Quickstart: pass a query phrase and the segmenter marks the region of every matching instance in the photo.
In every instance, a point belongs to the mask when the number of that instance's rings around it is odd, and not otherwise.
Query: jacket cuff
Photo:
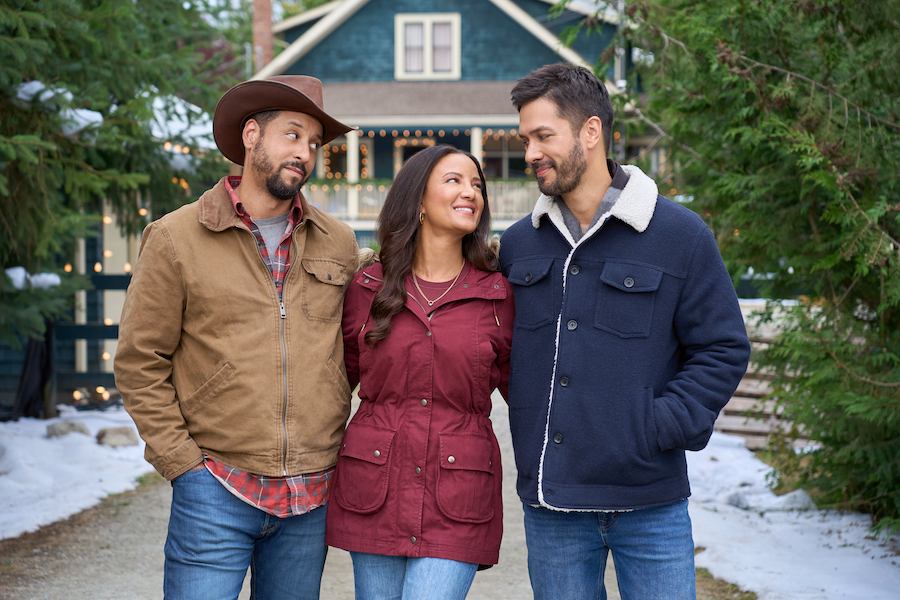
[[[193,440],[189,440],[174,451],[163,457],[159,458],[152,463],[155,469],[167,480],[171,481],[189,470],[203,461],[203,454],[197,445]]]

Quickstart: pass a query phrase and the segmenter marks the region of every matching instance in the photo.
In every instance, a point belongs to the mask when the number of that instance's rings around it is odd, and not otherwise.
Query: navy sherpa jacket
[[[517,491],[524,503],[562,510],[615,511],[665,505],[690,496],[684,450],[701,450],[710,438],[717,415],[731,397],[747,367],[750,349],[736,294],[711,232],[697,214],[657,194],[656,184],[636,167],[623,165],[630,178],[616,204],[576,243],[567,229],[556,201],[542,195],[532,214],[510,227],[501,238],[500,268],[513,285],[516,310],[509,393],[510,422],[518,474]]]

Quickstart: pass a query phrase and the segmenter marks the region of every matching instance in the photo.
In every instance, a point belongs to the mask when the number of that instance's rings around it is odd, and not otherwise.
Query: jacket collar
[[[199,211],[199,222],[213,232],[219,232],[236,227],[245,227],[237,214],[225,187],[226,178],[222,177],[213,187],[202,194],[198,201]],[[301,223],[308,221],[317,227],[325,234],[329,234],[319,214],[319,210],[310,206],[301,192],[300,199],[303,215]]]
[[[599,220],[581,239],[581,242],[593,235],[609,217],[615,217],[622,221],[641,233],[648,227],[654,213],[658,194],[657,184],[636,166],[630,165],[619,165],[629,174],[629,179],[620,196],[608,214]],[[542,194],[537,201],[531,216],[533,227],[537,229],[541,224],[541,218],[546,215],[572,245],[576,245],[564,222],[557,198]]]

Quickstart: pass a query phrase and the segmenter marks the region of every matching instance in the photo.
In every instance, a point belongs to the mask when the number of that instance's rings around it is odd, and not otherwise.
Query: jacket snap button
[[[467,288],[470,286],[467,284],[463,284],[463,288]]]
[[[556,433],[553,438],[553,441],[557,444],[558,444],[562,443],[563,439],[563,435],[560,433]]]
[[[577,327],[577,321],[573,320],[569,320],[567,324],[567,329],[570,331],[574,331]]]
[[[432,333],[431,331],[427,331],[426,333],[426,337],[431,337]]]
[[[530,283],[532,280],[532,276],[530,273],[526,275],[524,279],[526,283]]]
[[[332,278],[331,274],[330,273],[326,275],[328,280],[331,280]]]
[[[572,265],[570,268],[570,273],[574,275],[577,275],[580,271],[580,270],[579,266],[575,265]]]
[[[449,456],[448,458],[448,462],[452,464],[456,462],[456,460],[454,456]]]
[[[369,279],[367,277],[365,280],[364,278],[364,283],[369,283]]]
[[[569,382],[569,378],[564,376],[560,380],[560,384],[563,388],[564,387],[568,386]]]
[[[627,277],[624,281],[624,283],[625,287],[630,288],[634,286],[634,282],[633,278],[629,277]]]
[[[376,458],[380,457],[381,454],[379,450],[375,450],[373,454]]]
[[[421,405],[423,406],[427,406],[427,399],[422,399],[421,401]]]
[[[410,542],[412,543],[416,543],[417,540],[415,536],[413,536],[410,538]]]
[[[499,284],[495,284],[494,287],[494,289],[499,289],[500,285],[499,287]]]
[[[418,474],[422,473],[421,472],[421,468],[420,467],[416,467],[415,469],[415,473]]]

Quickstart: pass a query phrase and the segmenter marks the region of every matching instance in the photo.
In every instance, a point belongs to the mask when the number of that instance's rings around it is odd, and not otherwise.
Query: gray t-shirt
[[[578,220],[560,197],[555,198],[561,212],[565,224],[576,242],[599,221],[601,217],[610,211],[620,196],[629,178],[628,174],[613,160],[607,158],[607,164],[612,177],[612,181],[601,202],[589,226],[583,228]]]
[[[287,229],[288,223],[288,215],[290,211],[278,216],[264,219],[252,219],[257,226],[268,250],[270,256],[274,255]]]

